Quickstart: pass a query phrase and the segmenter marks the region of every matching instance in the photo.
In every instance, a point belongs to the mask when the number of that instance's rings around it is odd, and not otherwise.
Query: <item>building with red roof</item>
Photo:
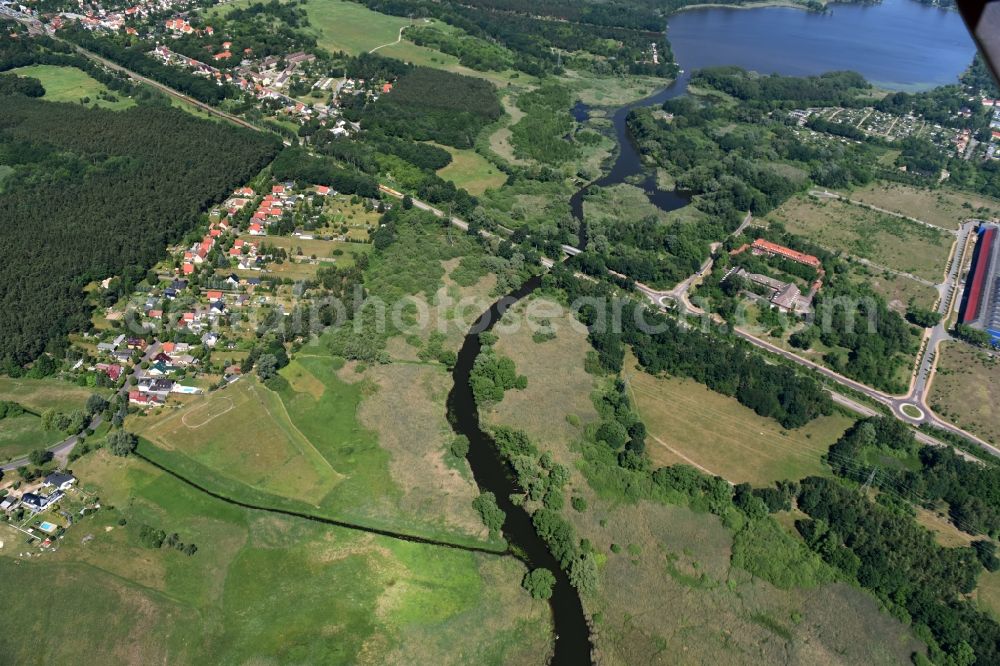
[[[801,264],[807,265],[817,269],[821,267],[821,262],[817,257],[800,252],[772,242],[764,239],[757,239],[751,245],[752,251],[756,254],[765,254],[773,256],[779,256]]]

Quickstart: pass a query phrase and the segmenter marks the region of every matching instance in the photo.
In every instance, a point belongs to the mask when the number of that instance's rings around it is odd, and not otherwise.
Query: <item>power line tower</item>
[[[877,472],[877,468],[873,468],[868,478],[862,486],[859,491],[861,494],[865,494],[872,484],[876,476]]]

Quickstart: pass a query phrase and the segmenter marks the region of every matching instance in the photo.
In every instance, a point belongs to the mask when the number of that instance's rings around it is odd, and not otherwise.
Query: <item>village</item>
[[[336,136],[349,136],[360,129],[357,125],[341,117],[340,106],[344,98],[363,94],[372,101],[392,89],[392,81],[369,81],[347,77],[334,70],[334,62],[319,62],[316,55],[300,49],[264,55],[256,53],[252,47],[236,43],[217,28],[206,24],[196,11],[204,4],[187,0],[144,0],[120,9],[108,9],[96,1],[77,0],[79,11],[40,14],[32,7],[10,3],[12,8],[39,21],[39,27],[54,37],[70,26],[78,26],[93,32],[126,36],[149,41],[156,45],[148,54],[164,63],[190,72],[222,86],[232,86],[253,102],[261,117],[284,123],[290,128],[312,121],[328,128]],[[187,54],[177,51],[176,41],[184,39],[188,45]],[[193,40],[204,55],[193,57],[190,46]],[[654,44],[653,59],[657,58]]]
[[[350,266],[370,249],[369,236],[386,205],[382,202],[343,195],[326,186],[276,182],[265,172],[254,185],[237,188],[223,203],[206,214],[206,227],[188,236],[188,242],[169,248],[169,254],[136,289],[95,312],[93,329],[72,337],[73,352],[78,358],[65,377],[79,385],[114,391],[106,407],[118,422],[157,410],[179,408],[194,396],[224,389],[243,377],[252,348],[311,296],[309,290],[320,267]],[[25,543],[44,551],[55,548],[76,517],[101,508],[77,486],[77,478],[63,470],[80,452],[80,447],[68,458],[39,460],[34,470],[22,466],[19,476],[0,477],[0,517],[25,537]],[[92,414],[89,426],[69,439],[77,443],[107,428],[99,414]],[[93,285],[90,292],[97,303],[120,286],[114,276]]]

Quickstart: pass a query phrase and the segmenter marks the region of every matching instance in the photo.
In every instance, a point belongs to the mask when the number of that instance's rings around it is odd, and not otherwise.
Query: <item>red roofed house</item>
[[[162,317],[162,310],[150,310],[147,314],[147,316],[151,318],[158,319]]]
[[[203,29],[205,33],[210,36],[214,34],[214,28],[211,26],[207,26]],[[226,48],[225,46],[222,48]]]
[[[235,190],[235,194],[242,196],[254,196],[255,193],[253,189],[248,187],[243,187]]]
[[[209,235],[213,237],[217,237],[221,235],[222,231],[219,229],[211,229],[209,233]]]
[[[217,61],[227,59],[232,56],[231,52],[227,51],[223,51],[214,55],[213,59]]]
[[[323,196],[327,196],[330,192],[330,188],[326,186],[317,186],[316,189],[316,193]]]
[[[161,349],[163,353],[172,353],[175,349],[175,342],[166,342],[162,344]]]
[[[285,189],[283,185],[277,184],[279,185],[274,185],[272,188],[272,193],[275,194],[279,194],[284,193]]]
[[[392,83],[384,83],[382,87],[382,91],[383,93],[387,93],[391,91],[393,86],[392,87]]]
[[[256,223],[252,223],[249,228],[250,235],[261,236],[266,235],[266,232],[260,224]]]
[[[150,394],[143,393],[139,391],[129,391],[129,402],[137,405],[149,407],[152,406],[158,406],[163,404],[163,400],[157,396]]]
[[[184,263],[182,266],[182,273],[185,275],[190,275],[195,272],[195,268],[193,264],[189,263]]]
[[[113,381],[117,381],[123,372],[122,366],[115,364],[108,364],[100,363],[95,366],[97,370],[104,373]]]
[[[751,249],[756,254],[766,254],[774,256],[780,256],[789,260],[816,268],[821,267],[821,262],[817,257],[803,253],[794,250],[763,239],[758,239],[753,242]]]
[[[218,300],[222,298],[222,292],[218,290],[210,290],[206,292],[207,298],[212,301]]]

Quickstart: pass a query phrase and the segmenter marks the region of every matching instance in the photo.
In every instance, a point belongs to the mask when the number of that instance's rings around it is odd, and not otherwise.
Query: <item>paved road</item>
[[[58,37],[53,33],[49,33],[50,38],[65,43],[74,49],[80,54],[110,69],[124,74],[134,80],[152,87],[170,96],[188,103],[210,114],[227,120],[240,126],[260,132],[264,130],[239,117],[216,108],[191,97],[149,78],[134,72],[73,43]],[[38,24],[37,20],[13,10],[7,9],[0,9],[0,15],[6,15],[32,28]]]
[[[68,461],[68,455],[81,439],[80,435],[73,435],[52,446],[48,447],[46,451],[50,452],[60,463],[59,467],[63,469]],[[139,378],[142,373],[140,366],[140,362],[149,360],[155,355],[159,348],[159,342],[149,346],[138,363],[134,365],[130,373],[126,376],[126,380],[121,388],[116,392],[120,395],[127,397],[130,387],[128,378],[133,376]],[[0,465],[0,471],[6,472],[15,470],[30,465],[29,456],[25,456]],[[103,422],[103,414],[99,413],[94,415],[87,427],[91,431],[95,431]]]

